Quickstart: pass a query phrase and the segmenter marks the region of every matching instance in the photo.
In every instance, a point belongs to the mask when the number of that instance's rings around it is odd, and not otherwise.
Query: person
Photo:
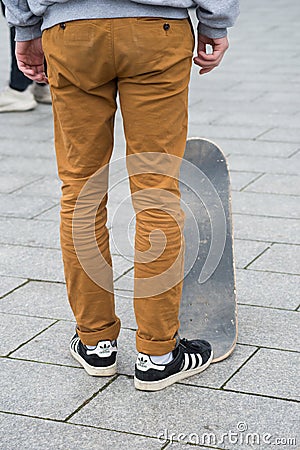
[[[187,133],[188,86],[192,61],[200,67],[200,74],[206,74],[219,65],[228,46],[227,28],[233,25],[239,11],[238,0],[61,0],[29,2],[25,0],[5,0],[8,22],[16,28],[16,53],[20,70],[35,82],[49,82],[53,100],[55,143],[59,176],[62,181],[61,222],[61,243],[68,296],[76,321],[76,333],[70,343],[70,352],[91,376],[110,376],[116,373],[120,321],[115,312],[109,236],[106,226],[107,212],[107,195],[94,195],[85,186],[92,184],[107,187],[107,169],[113,149],[113,132],[117,92],[120,101],[126,140],[126,154],[131,194],[136,216],[134,278],[134,308],[138,328],[136,334],[137,357],[134,380],[136,389],[152,391],[159,390],[206,369],[212,360],[213,354],[210,343],[200,339],[188,340],[179,336],[179,309],[182,290],[182,271],[184,256],[183,231],[184,215],[181,209],[177,162],[183,158]],[[193,58],[194,36],[187,8],[195,5],[199,21],[197,55]],[[94,240],[103,259],[94,253]],[[96,208],[92,205],[95,198],[102,198]],[[163,276],[175,266],[170,278]],[[163,251],[154,250],[164,242]],[[47,75],[44,66],[44,54],[47,62]],[[212,53],[207,50],[207,44],[212,45]],[[98,172],[101,176],[94,179]]]
[[[15,53],[15,28],[10,26],[10,42],[11,64],[9,85],[0,92],[0,112],[17,112],[28,111],[36,108],[38,103],[51,104],[51,95],[47,84],[42,82],[42,84],[33,82],[20,71],[17,65]],[[5,16],[5,7],[3,2],[1,1],[2,14]]]

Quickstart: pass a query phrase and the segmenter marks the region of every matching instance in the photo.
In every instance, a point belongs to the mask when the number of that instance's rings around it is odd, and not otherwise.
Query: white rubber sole
[[[72,354],[73,358],[79,362],[89,375],[94,376],[100,377],[105,376],[111,376],[115,374],[116,374],[117,365],[116,361],[113,365],[106,367],[98,367],[90,366],[79,354],[75,352],[70,348],[71,356]]]
[[[161,390],[177,382],[192,376],[200,373],[206,369],[211,363],[213,358],[213,351],[208,361],[203,365],[195,369],[184,371],[174,374],[167,378],[162,380],[149,382],[147,381],[142,381],[134,377],[134,385],[136,389],[146,391],[156,391]]]
[[[0,112],[24,112],[32,110],[36,108],[37,106],[37,102],[35,101],[31,101],[29,102],[22,102],[14,104],[5,105],[1,107],[0,108]]]

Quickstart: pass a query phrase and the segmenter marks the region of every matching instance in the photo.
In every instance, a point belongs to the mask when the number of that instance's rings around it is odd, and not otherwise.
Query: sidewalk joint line
[[[231,392],[240,394],[253,396],[263,398],[267,398],[277,400],[299,404],[300,402],[300,400],[286,398],[284,397],[276,397],[275,395],[271,395],[256,393],[251,392],[241,391],[236,390],[227,388],[228,389],[223,389],[223,392]]]
[[[272,244],[265,249],[252,259],[249,263],[244,266],[244,269],[247,270],[249,266],[253,263],[265,253],[272,247]]]
[[[297,350],[285,349],[277,347],[272,347],[264,345],[258,345],[247,343],[237,342],[238,345],[245,346],[255,347],[259,349],[263,349],[270,350],[278,351],[291,353],[300,354],[300,351]]]
[[[132,270],[134,267],[135,266],[132,266],[124,272],[119,276],[112,281],[117,282],[122,277]]]
[[[228,379],[224,382],[220,388],[222,390],[224,390],[225,385],[243,368],[253,357],[254,356],[259,352],[260,348],[259,347],[251,353],[251,354],[238,368],[238,369],[231,374]]]
[[[0,296],[0,300],[4,299],[4,298],[21,288],[25,286],[29,283],[29,279],[28,279],[23,282],[23,283],[9,291],[10,292],[7,292],[3,295]]]
[[[59,321],[55,321],[45,328],[36,334],[26,341],[21,344],[16,348],[4,356],[9,357],[10,357],[10,355],[18,350],[27,344],[40,335],[50,328]]]
[[[20,190],[22,190],[24,188],[29,186],[34,183],[38,181],[41,181],[44,177],[45,179],[45,176],[41,176],[31,181],[29,181],[23,185],[19,187],[14,189],[6,194],[9,194],[7,195],[14,194]]]
[[[36,218],[45,213],[55,208],[60,205],[60,204],[59,200],[58,202],[48,208],[47,208],[39,213],[37,214],[32,216],[31,218],[32,220],[36,220]],[[46,198],[50,198],[56,201],[56,197],[55,199],[52,197],[44,197]],[[52,220],[50,221],[52,222],[57,222],[56,220]],[[49,221],[51,220],[44,220],[45,221]]]
[[[254,178],[254,179],[250,181],[239,190],[239,192],[244,192],[245,189],[255,182],[261,178],[265,175],[266,175],[266,172],[263,172],[261,173]]]
[[[297,155],[300,150],[299,148],[296,150],[288,156],[288,160],[289,159]]]
[[[273,270],[259,269],[248,269],[248,268],[245,270],[253,271],[262,272],[278,274],[287,275],[296,276],[300,276],[300,274],[296,273],[286,272],[277,271]],[[284,245],[289,245],[287,244],[281,244]]]
[[[264,398],[268,398],[277,400],[286,401],[284,402],[300,403],[300,401],[295,399],[289,399],[281,397],[277,397],[269,395],[263,394],[254,393],[250,392],[240,391],[232,389],[225,389],[217,388],[210,386],[204,386],[192,384],[185,384],[182,382],[177,382],[176,384],[187,387],[200,388],[205,389],[222,392],[224,393],[231,392],[229,393],[239,394],[243,396],[251,396]]]
[[[236,303],[241,306],[263,308],[263,309],[276,310],[283,311],[294,312],[298,310],[274,306],[261,305],[249,303],[245,303],[237,301],[239,302]]]
[[[72,422],[66,422],[65,419],[59,419],[47,417],[43,417],[30,414],[16,412],[1,410],[0,409],[0,413],[14,416],[18,416],[28,418],[35,419],[48,422],[53,422],[69,426],[70,427],[80,427],[102,431],[106,431],[114,433],[129,435],[148,439],[152,439],[157,441],[159,440],[156,436],[148,435],[130,431],[120,430],[92,425]],[[219,450],[214,447],[215,450]],[[221,450],[225,449],[220,449]]]
[[[1,308],[1,301],[0,304],[0,313],[6,315],[11,316],[15,316],[26,317],[42,319],[46,319],[54,321],[59,322],[73,323],[75,325],[76,322],[72,319],[61,318],[45,316],[35,315],[26,313],[22,313],[6,311],[2,311]]]
[[[75,369],[83,370],[83,368],[81,367],[69,364],[55,363],[54,362],[42,361],[33,359],[29,359],[20,357],[8,356],[1,356],[0,354],[0,359],[8,359],[14,361],[18,361],[29,362],[37,364],[48,365],[48,366],[65,367]]]
[[[83,408],[93,400],[98,394],[104,390],[114,382],[119,376],[117,373],[115,376],[114,376],[98,390],[91,396],[86,400],[75,410],[64,419],[64,422],[67,422],[76,414]]]
[[[264,135],[273,130],[277,128],[275,127],[271,127],[269,128],[256,136],[255,136],[253,140],[256,141]]]
[[[55,247],[36,245],[20,243],[6,242],[1,242],[0,240],[0,245],[5,246],[17,247],[28,248],[37,249],[50,250],[61,251],[59,247]],[[29,220],[31,220],[30,218]]]
[[[298,200],[298,198],[300,195],[300,194],[291,194],[276,192],[258,191],[253,190],[249,191],[239,190],[232,190],[235,192],[240,192],[252,194],[270,195],[272,196],[294,197]],[[291,175],[287,175],[290,177],[297,176],[293,174],[289,174]],[[270,174],[268,175],[274,175],[272,174],[268,173]],[[264,174],[269,174],[267,173],[266,173]],[[244,189],[243,187],[242,189]]]

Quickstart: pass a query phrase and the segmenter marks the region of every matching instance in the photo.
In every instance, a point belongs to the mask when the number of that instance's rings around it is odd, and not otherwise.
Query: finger
[[[23,64],[19,64],[18,66],[21,72],[27,77],[32,80],[39,82],[44,82],[45,79],[48,84],[48,82],[47,78],[44,72],[38,71],[40,72],[37,72],[35,67],[29,66],[27,66]]]
[[[204,61],[200,58],[196,57],[194,59],[194,63],[197,65],[203,67],[201,68],[216,67],[220,64],[221,60],[222,59],[215,61]]]
[[[198,57],[204,60],[204,61],[208,61],[213,62],[223,57],[224,53],[220,51],[215,51],[211,54],[208,54],[202,51],[198,53]]]
[[[198,42],[198,47],[197,49],[198,53],[203,52],[205,52],[206,48],[206,43],[200,40]]]
[[[205,75],[204,74],[208,73],[214,69],[216,67],[208,67],[210,68],[205,68],[204,70],[204,68],[199,71],[200,76],[201,75]]]

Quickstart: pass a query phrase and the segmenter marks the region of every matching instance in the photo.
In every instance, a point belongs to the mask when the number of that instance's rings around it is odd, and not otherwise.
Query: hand
[[[45,73],[44,64],[44,53],[42,47],[42,42],[41,38],[37,38],[29,41],[20,42],[16,42],[16,56],[19,70],[23,72],[25,76],[39,83],[49,83]]]
[[[203,35],[199,33],[198,38],[198,48],[197,50],[198,56],[194,57],[194,63],[203,68],[199,71],[200,75],[201,75],[209,72],[219,65],[225,53],[229,46],[227,37],[213,39]],[[206,47],[207,43],[211,45],[213,49],[213,54],[206,54]]]

